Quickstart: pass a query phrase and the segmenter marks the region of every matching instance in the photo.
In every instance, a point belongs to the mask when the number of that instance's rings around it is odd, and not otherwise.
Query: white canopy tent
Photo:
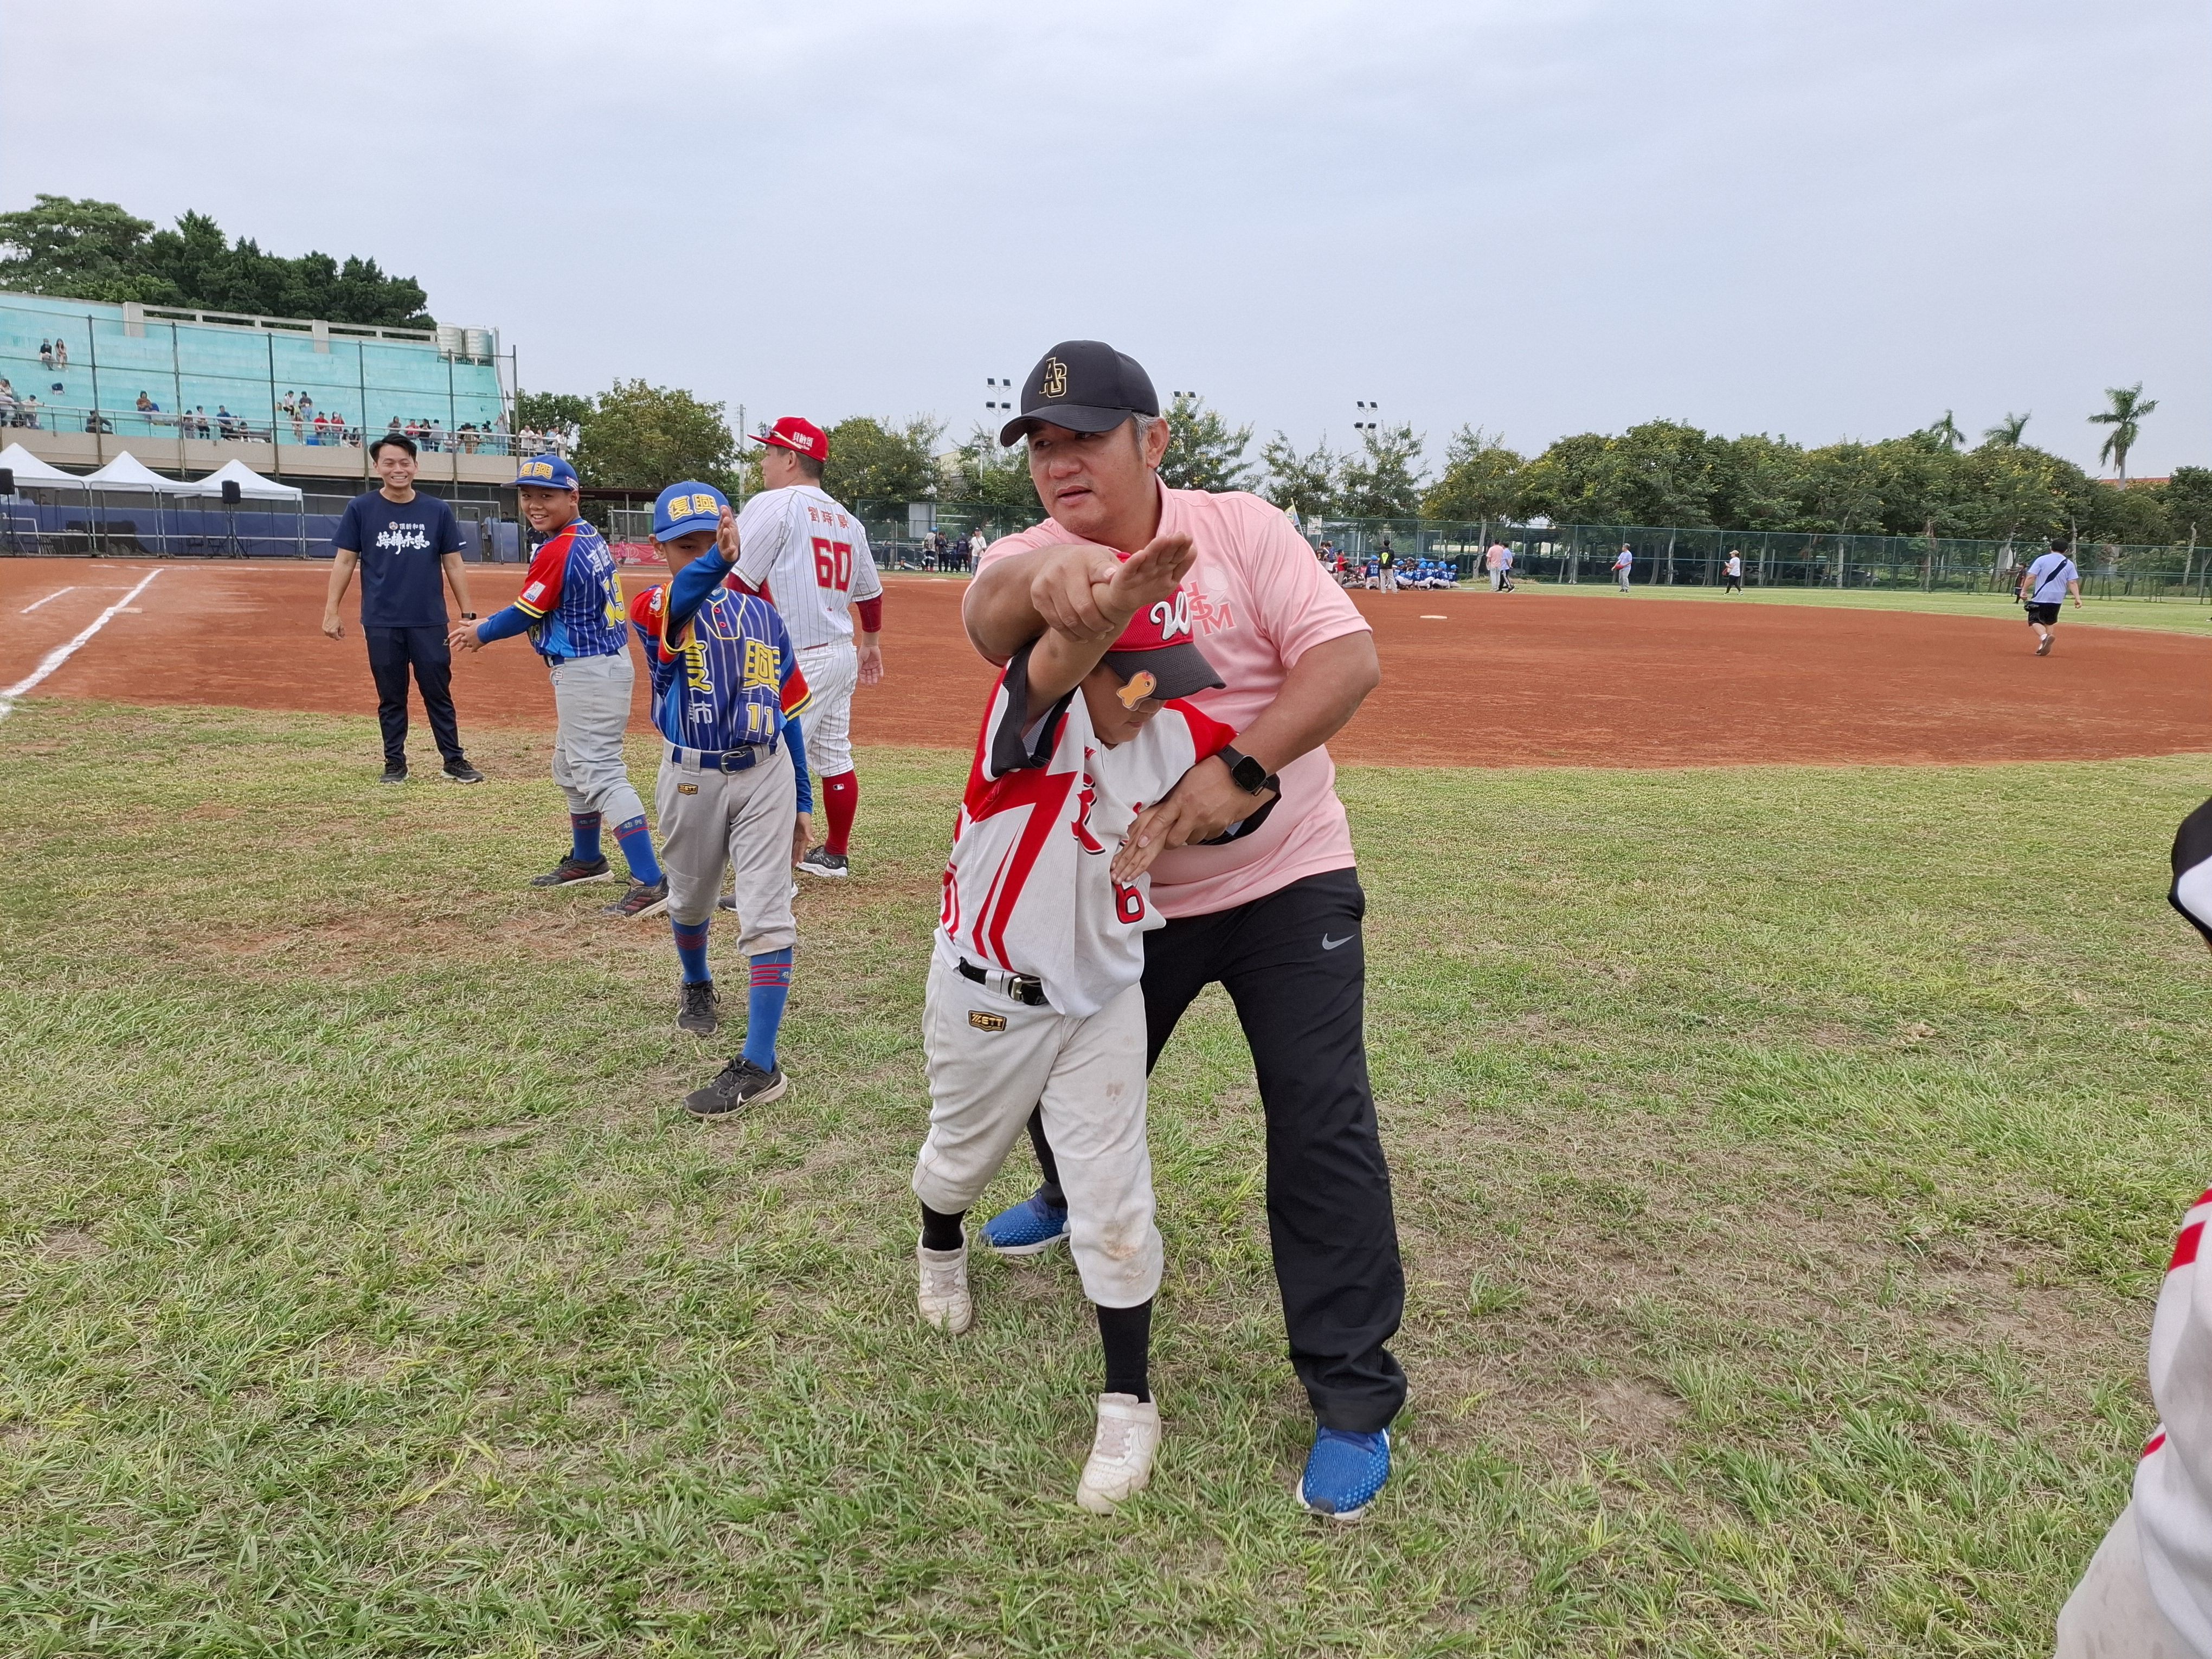
[[[18,441],[0,450],[0,468],[12,471],[18,487],[27,484],[44,486],[60,485],[81,488],[86,481],[81,477],[61,471],[33,454]]]
[[[244,499],[283,501],[297,503],[303,500],[303,491],[299,488],[285,485],[259,475],[240,460],[234,458],[216,471],[195,482],[178,487],[179,494],[221,495],[225,483],[235,481]]]
[[[179,494],[192,488],[155,473],[126,450],[80,482],[88,486],[103,489],[132,489],[162,495]]]

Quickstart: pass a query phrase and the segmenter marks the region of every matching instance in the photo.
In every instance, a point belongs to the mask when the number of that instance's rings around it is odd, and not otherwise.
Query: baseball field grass
[[[1731,595],[1717,586],[1640,584],[1625,597],[1608,581],[1585,580],[1580,583],[1537,582],[1523,577],[1516,586],[1526,591],[1613,600],[1705,601],[1735,605],[1790,605],[1906,611],[1943,616],[1991,617],[2025,625],[2021,607],[2009,592],[1923,592],[1909,587],[1846,589],[1792,587],[1750,588]],[[2163,599],[2123,596],[2087,597],[2080,608],[2066,604],[2059,626],[2062,635],[2071,626],[2106,626],[2203,635],[2212,625],[2212,606],[2185,597]],[[1456,592],[1490,598],[1483,578],[1461,584]]]
[[[866,752],[857,880],[805,893],[784,1101],[720,1128],[684,1121],[674,1103],[724,1057],[672,1030],[673,956],[663,926],[600,921],[609,888],[531,891],[563,838],[539,738],[494,733],[472,748],[489,785],[377,787],[371,722],[249,712],[29,703],[0,726],[15,857],[0,877],[0,1642],[9,1655],[2045,1654],[2057,1607],[2123,1498],[2151,1414],[2141,1379],[2150,1296],[2177,1218],[2206,1182],[2212,959],[2160,900],[2172,825],[2212,787],[2203,757],[2027,769],[1347,771],[1369,903],[1370,1042],[1410,1277],[1398,1476],[1369,1522],[1333,1529],[1291,1506],[1310,1421],[1286,1364],[1264,1238],[1261,1121],[1246,1055],[1218,992],[1194,1008],[1156,1074],[1152,1125],[1169,1261],[1153,1372],[1168,1432],[1152,1492],[1109,1522],[1071,1503],[1097,1376],[1092,1325],[1066,1259],[977,1266],[978,1328],[958,1340],[921,1329],[911,1310],[921,974],[962,757]]]

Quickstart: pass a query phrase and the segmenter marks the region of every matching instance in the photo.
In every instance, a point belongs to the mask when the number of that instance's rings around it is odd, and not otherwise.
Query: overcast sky
[[[728,0],[474,0],[436,8],[9,0],[0,9],[0,207],[42,191],[113,199],[163,224],[196,207],[275,252],[361,252],[422,281],[441,320],[498,326],[529,387],[587,392],[636,374],[768,416],[936,413],[961,434],[985,416],[986,376],[1019,375],[1057,338],[1103,337],[1145,362],[1163,393],[1194,388],[1238,422],[1344,443],[1362,398],[1443,443],[1464,422],[1534,453],[1556,436],[1664,416],[1811,442],[1898,434],[1952,410],[1974,434],[2010,410],[2033,411],[2028,440],[2094,465],[2103,388],[2142,380],[2158,400],[2130,471],[2212,463],[2212,27],[2203,0],[1134,0],[1084,9],[945,0],[770,7]]]

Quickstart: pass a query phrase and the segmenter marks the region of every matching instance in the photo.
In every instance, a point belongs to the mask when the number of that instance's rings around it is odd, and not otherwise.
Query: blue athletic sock
[[[707,958],[708,933],[711,919],[690,926],[672,918],[672,927],[682,968],[682,979],[686,983],[707,982],[712,978]]]
[[[789,948],[751,957],[748,1026],[742,1057],[764,1072],[775,1070],[776,1041],[788,995],[793,951]]]
[[[663,878],[662,872],[655,857],[646,818],[641,816],[615,827],[615,834],[634,879],[649,885],[659,884]]]
[[[572,857],[578,861],[586,863],[596,862],[602,857],[601,842],[602,814],[595,812],[570,813],[573,840]]]

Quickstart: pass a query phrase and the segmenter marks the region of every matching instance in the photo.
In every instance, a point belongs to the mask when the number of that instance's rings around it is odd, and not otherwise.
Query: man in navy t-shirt
[[[334,641],[343,634],[338,609],[357,565],[362,579],[362,623],[376,688],[386,763],[380,781],[394,785],[406,781],[407,691],[410,667],[449,780],[468,784],[483,781],[462,751],[450,689],[451,656],[441,583],[449,585],[464,620],[474,619],[461,554],[465,541],[452,508],[440,497],[416,492],[416,444],[401,433],[387,433],[370,450],[383,486],[349,502],[333,539],[334,560],[321,631]]]

